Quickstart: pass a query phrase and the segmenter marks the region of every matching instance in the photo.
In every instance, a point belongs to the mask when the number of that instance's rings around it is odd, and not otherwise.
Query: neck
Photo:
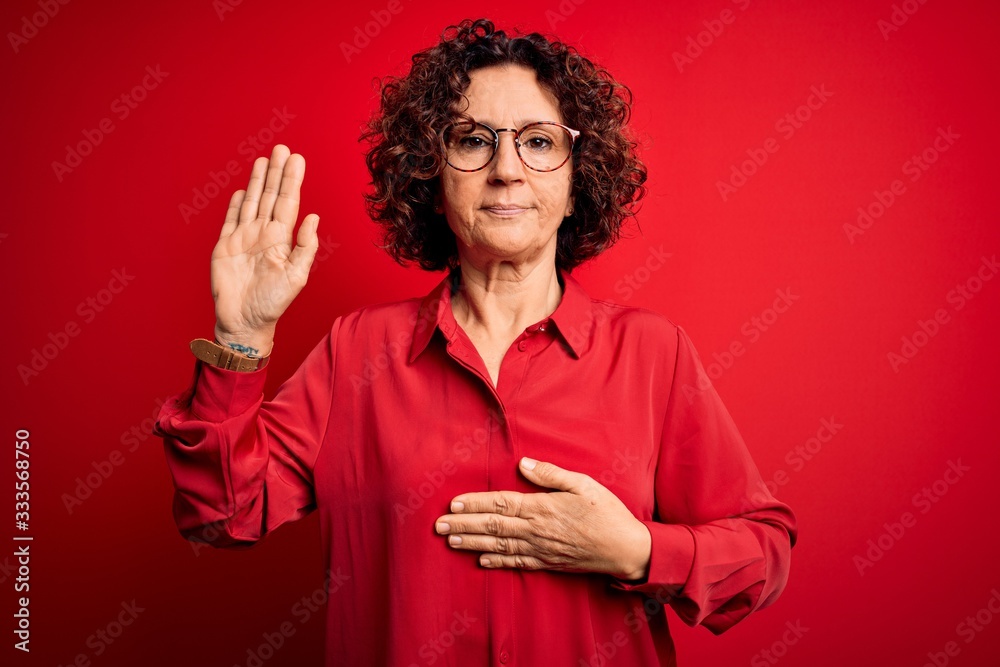
[[[492,337],[518,333],[528,326],[552,314],[561,300],[562,291],[554,261],[536,263],[530,266],[501,263],[480,266],[463,258],[461,265],[461,287],[452,297],[452,307],[456,320],[465,331],[483,331]]]

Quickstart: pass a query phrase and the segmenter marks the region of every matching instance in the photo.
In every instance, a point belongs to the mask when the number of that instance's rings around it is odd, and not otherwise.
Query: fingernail
[[[451,504],[451,512],[461,512],[464,508],[464,503],[460,501],[453,501]]]
[[[447,533],[450,529],[450,524],[441,522],[436,524],[436,529],[438,533],[443,534]]]
[[[527,457],[523,457],[521,461],[522,467],[528,470],[533,470],[538,462],[533,459]]]
[[[460,536],[454,535],[450,536],[448,540],[450,545],[459,545],[462,543],[462,539]]]
[[[483,558],[481,561],[481,564],[486,567],[488,567],[491,565],[491,561],[487,558]]]

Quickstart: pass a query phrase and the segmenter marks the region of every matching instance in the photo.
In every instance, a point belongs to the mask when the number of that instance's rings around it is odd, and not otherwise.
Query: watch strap
[[[262,357],[252,357],[233,350],[215,342],[201,338],[191,341],[190,348],[195,357],[205,363],[228,370],[240,372],[250,372],[262,369],[266,366],[270,355]]]

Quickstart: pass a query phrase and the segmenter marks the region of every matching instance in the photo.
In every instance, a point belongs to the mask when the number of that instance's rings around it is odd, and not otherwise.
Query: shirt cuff
[[[613,587],[621,590],[648,593],[658,593],[665,587],[676,593],[680,591],[688,581],[693,567],[695,552],[695,540],[691,529],[685,525],[677,524],[669,524],[653,521],[642,521],[651,534],[651,548],[648,578],[641,581],[627,582],[616,579],[612,582]]]
[[[202,420],[212,422],[221,422],[245,412],[262,399],[266,376],[266,367],[252,372],[239,372],[224,369],[197,361],[195,389],[191,401],[191,413]]]

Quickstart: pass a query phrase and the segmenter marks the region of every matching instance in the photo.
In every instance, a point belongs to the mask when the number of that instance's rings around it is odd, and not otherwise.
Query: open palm
[[[305,171],[305,162],[301,155],[289,153],[288,147],[278,144],[274,149],[270,160],[260,157],[254,163],[247,190],[234,192],[211,262],[212,291],[216,306],[216,336],[222,343],[237,343],[266,353],[273,335],[275,323],[305,285],[318,247],[318,216],[311,214],[305,217],[293,244],[293,233],[299,210],[299,194]]]

